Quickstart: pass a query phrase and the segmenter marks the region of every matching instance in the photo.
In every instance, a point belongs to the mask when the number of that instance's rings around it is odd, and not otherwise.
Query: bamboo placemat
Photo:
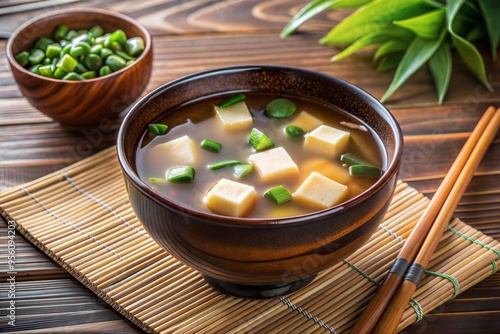
[[[0,211],[5,219],[15,221],[18,230],[29,240],[115,309],[141,328],[149,332],[182,333],[299,332],[322,333],[347,333],[390,267],[400,248],[430,200],[404,182],[399,182],[390,207],[382,224],[367,244],[339,264],[319,274],[309,286],[289,296],[265,300],[249,300],[228,296],[215,291],[207,285],[197,272],[185,266],[159,247],[150,237],[135,216],[129,203],[115,151],[112,147],[73,165],[29,183],[14,187],[0,193]],[[500,259],[500,243],[454,218],[443,237],[423,279],[407,308],[398,329],[401,330],[421,318],[425,314],[496,272]]]

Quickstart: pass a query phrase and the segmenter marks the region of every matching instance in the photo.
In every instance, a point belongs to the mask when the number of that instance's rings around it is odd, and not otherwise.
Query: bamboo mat
[[[135,216],[129,202],[116,156],[115,147],[111,147],[91,157],[29,183],[14,187],[0,193],[0,211],[4,218],[16,222],[18,231],[106,302],[141,328],[149,332],[182,333],[265,333],[270,332],[347,333],[385,275],[402,244],[430,200],[403,182],[399,182],[390,207],[383,222],[368,243],[348,258],[322,273],[307,287],[291,295],[267,300],[249,300],[228,296],[215,291],[207,285],[197,272],[183,265],[162,249],[152,240]],[[500,259],[500,243],[454,218],[443,236],[423,279],[407,308],[398,330],[402,330],[432,310],[496,272]]]

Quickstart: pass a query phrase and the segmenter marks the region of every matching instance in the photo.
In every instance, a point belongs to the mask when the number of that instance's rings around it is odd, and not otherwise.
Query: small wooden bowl
[[[19,88],[29,102],[36,108],[43,113],[62,124],[78,128],[98,126],[101,121],[114,118],[134,102],[142,93],[150,79],[153,59],[152,40],[148,31],[139,23],[124,15],[101,9],[69,9],[46,13],[27,22],[18,28],[8,40],[6,52],[11,69]],[[99,24],[107,33],[120,29],[124,31],[128,37],[142,37],[145,43],[145,50],[133,63],[123,69],[106,76],[82,81],[69,81],[49,78],[32,73],[18,64],[14,57],[18,52],[30,50],[36,39],[42,36],[52,36],[57,26],[63,24],[72,29],[88,29]]]

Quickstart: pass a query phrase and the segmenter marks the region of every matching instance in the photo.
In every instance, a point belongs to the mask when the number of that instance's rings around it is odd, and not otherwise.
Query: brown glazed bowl
[[[227,293],[243,297],[260,298],[277,296],[294,291],[309,283],[317,273],[342,260],[362,246],[375,231],[385,214],[395,188],[403,147],[403,137],[399,126],[394,118],[384,106],[369,94],[346,82],[331,76],[303,69],[279,66],[257,65],[217,69],[184,77],[163,85],[146,96],[133,107],[122,123],[118,137],[117,150],[131,204],[137,216],[154,239],[171,254],[187,265],[199,271],[212,286]],[[198,212],[175,204],[148,186],[138,177],[136,165],[136,151],[149,124],[184,102],[222,92],[264,91],[309,97],[338,107],[365,121],[379,136],[385,148],[386,158],[385,172],[381,178],[368,190],[354,198],[329,209],[297,217],[272,219],[246,218],[236,218]]]
[[[151,36],[147,30],[139,23],[124,15],[101,9],[67,9],[47,13],[37,17],[25,23],[16,30],[8,40],[6,51],[8,61],[15,79],[19,88],[28,101],[36,108],[43,113],[62,124],[78,128],[97,126],[103,120],[108,120],[113,118],[132,104],[141,94],[149,81],[151,73],[153,56]],[[143,38],[145,45],[145,50],[131,65],[109,75],[93,79],[78,81],[69,81],[50,78],[35,74],[19,65],[13,56],[22,51],[29,51],[36,39],[42,36],[51,37],[59,24],[63,24],[72,29],[89,29],[98,24],[107,32],[112,32],[118,29],[123,30],[129,38],[136,36]]]

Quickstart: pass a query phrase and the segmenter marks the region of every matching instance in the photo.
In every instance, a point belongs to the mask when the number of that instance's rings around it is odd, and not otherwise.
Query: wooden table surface
[[[379,99],[391,81],[393,72],[375,72],[371,52],[361,52],[343,61],[333,63],[328,59],[339,51],[317,42],[334,24],[347,15],[348,11],[336,11],[321,15],[303,26],[299,33],[281,40],[278,33],[297,10],[308,1],[302,0],[198,0],[96,1],[61,0],[57,1],[3,0],[0,4],[0,36],[4,37],[29,18],[56,9],[74,7],[99,7],[111,9],[133,17],[146,26],[154,36],[154,62],[153,75],[145,93],[166,82],[186,74],[223,66],[247,64],[275,64],[297,66],[334,75],[361,87]],[[405,136],[405,146],[400,178],[428,196],[432,196],[450,165],[483,112],[490,105],[500,107],[500,62],[493,63],[486,46],[483,52],[489,77],[495,90],[492,94],[485,90],[455,55],[453,74],[448,94],[442,106],[437,105],[432,80],[424,68],[387,101],[386,105],[399,121]],[[0,331],[27,331],[31,333],[63,332],[86,333],[136,333],[140,331],[20,236],[16,235],[16,327],[7,326],[5,314],[8,288],[5,263],[7,251],[6,222],[0,223]],[[0,41],[0,190],[32,180],[89,156],[115,143],[116,131],[109,133],[69,131],[37,111],[23,98],[12,77],[5,56],[6,39]],[[500,333],[500,273],[497,273],[434,311],[419,322],[406,329],[404,333]],[[500,141],[498,135],[472,181],[456,212],[456,217],[496,239],[500,239]],[[119,118],[115,123],[115,130],[119,125]]]

